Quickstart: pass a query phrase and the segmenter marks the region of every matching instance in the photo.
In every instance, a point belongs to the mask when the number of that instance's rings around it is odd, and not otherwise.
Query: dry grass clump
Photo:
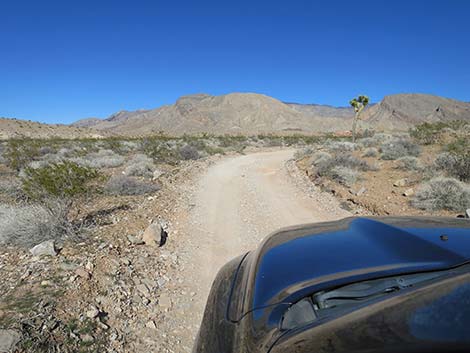
[[[398,159],[397,160],[397,165],[398,169],[400,169],[412,171],[421,170],[422,166],[420,161],[417,157],[411,156],[405,156]]]
[[[339,166],[335,166],[337,167],[332,168],[330,172],[329,173],[330,178],[340,183],[341,184],[348,186],[352,186],[357,180],[360,174],[358,171],[347,167]]]
[[[448,175],[457,178],[462,181],[466,182],[470,181],[470,152],[460,154],[445,152],[438,155],[437,156],[434,162],[436,169],[443,171]]]
[[[179,148],[179,153],[181,157],[181,159],[186,160],[196,160],[200,158],[200,155],[198,149],[194,146],[187,144]]]
[[[61,202],[55,201],[52,203],[48,202],[49,207],[38,205],[22,205],[16,206],[4,204],[0,204],[0,244],[5,245],[14,245],[18,246],[31,247],[50,239],[57,240],[72,234],[72,227],[70,223],[67,219],[67,209]]]
[[[304,158],[313,154],[313,148],[311,147],[307,147],[297,150],[296,151],[294,154],[294,158],[295,160],[299,160]]]
[[[22,184],[20,180],[16,178],[1,178],[0,181],[0,193],[6,196],[11,199],[16,200],[23,199],[25,196],[22,189]]]
[[[124,163],[125,159],[123,156],[117,154],[111,150],[101,150],[95,153],[91,153],[83,157],[71,158],[72,161],[84,166],[97,169],[108,168],[113,168],[121,166]]]
[[[136,178],[120,175],[122,176],[114,176],[109,179],[104,187],[105,192],[112,195],[141,195],[151,193],[159,190],[160,186],[156,184],[152,183],[144,182]]]
[[[356,182],[360,174],[360,171],[366,171],[375,169],[365,161],[350,154],[346,154],[342,153],[334,155],[324,152],[317,152],[312,157],[312,165],[316,174],[322,177],[326,177],[345,185],[350,186]]]
[[[133,176],[146,177],[151,178],[156,168],[156,167],[152,159],[143,154],[138,154],[133,156],[131,160],[128,162],[124,172],[126,174],[124,175]]]
[[[354,151],[357,147],[358,146],[354,143],[346,141],[328,141],[325,145],[326,148],[333,152],[350,152]]]
[[[410,156],[418,156],[421,152],[421,147],[410,140],[406,138],[400,137],[396,137],[391,140],[381,145],[381,158],[385,160],[393,160],[397,159],[401,157]]]
[[[369,147],[365,149],[362,156],[365,157],[377,157],[379,153],[378,149],[374,147]]]
[[[422,185],[418,189],[412,202],[412,205],[417,208],[427,210],[446,210],[461,211],[470,208],[470,186],[453,178],[449,178],[437,177]]]

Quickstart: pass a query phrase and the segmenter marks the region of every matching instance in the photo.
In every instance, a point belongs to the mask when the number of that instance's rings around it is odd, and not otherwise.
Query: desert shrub
[[[54,201],[54,203],[49,202],[47,207],[40,205],[26,205],[16,206],[0,204],[0,244],[7,245],[14,245],[28,247],[34,246],[46,240],[52,239],[57,240],[69,235],[73,234],[73,227],[67,219],[67,208],[60,202]]]
[[[470,186],[455,179],[438,177],[433,179],[419,187],[412,202],[412,205],[417,208],[428,210],[439,210],[443,209],[448,210],[461,211],[470,208]]]
[[[470,152],[465,154],[460,155],[453,153],[446,152],[438,154],[434,162],[436,169],[444,171],[450,176],[452,176],[466,182],[470,181]]]
[[[323,176],[331,178],[338,181],[342,180],[342,184],[350,185],[346,183],[352,180],[354,174],[357,179],[357,173],[350,173],[349,170],[362,171],[372,170],[373,168],[365,161],[348,154],[340,154],[333,156],[324,152],[317,152],[312,158],[312,163],[318,176]],[[334,168],[340,168],[335,173]],[[341,176],[342,174],[345,176],[343,180]],[[349,176],[349,179],[346,177]]]
[[[73,158],[70,160],[84,166],[97,169],[106,168],[113,168],[121,166],[124,163],[125,159],[124,157],[115,153],[111,150],[100,150],[97,152],[88,154],[84,157]]]
[[[403,156],[405,157],[400,157],[397,161],[397,166],[399,169],[410,170],[419,170],[423,167],[422,166],[419,160],[419,159],[413,156]]]
[[[364,150],[363,157],[374,157],[378,156],[378,149],[374,147],[369,147]]]
[[[457,155],[464,155],[470,153],[470,136],[464,136],[466,137],[461,137],[450,143],[445,146],[445,150],[451,153],[453,153]]]
[[[67,161],[57,163],[52,163],[44,167],[41,167],[36,169],[29,167],[24,170],[24,177],[22,178],[23,190],[29,198],[39,200],[52,196],[62,198],[69,198],[81,193],[85,193],[88,189],[88,182],[99,176],[97,171],[91,168],[81,166],[73,162]]]
[[[298,149],[294,154],[294,158],[295,160],[299,160],[311,155],[312,155],[313,151],[314,150],[310,147],[305,147],[307,148]]]
[[[377,141],[372,137],[366,137],[357,140],[357,144],[362,147],[372,147],[377,145]]]
[[[156,184],[141,181],[135,178],[126,176],[112,176],[107,182],[104,188],[105,192],[112,195],[141,195],[154,192],[159,190],[161,188]]]
[[[372,146],[379,146],[384,143],[388,142],[394,139],[395,138],[393,135],[385,133],[377,133],[371,138],[373,142]]]
[[[12,178],[8,179],[7,178],[4,178],[0,179],[0,193],[12,199],[16,200],[24,198],[24,193],[22,189],[22,184],[20,180],[16,178]]]
[[[156,167],[152,159],[142,154],[137,154],[129,161],[125,169],[124,173],[129,176],[152,177],[154,171]]]
[[[345,167],[357,170],[363,171],[367,171],[372,169],[372,167],[365,161],[361,159],[357,158],[350,154],[339,154],[334,157],[333,162],[334,165],[337,166]]]
[[[326,174],[326,171],[331,169],[332,168],[332,164],[333,156],[326,152],[320,151],[315,153],[312,157],[312,166],[314,166],[318,175],[322,175]]]
[[[191,145],[187,144],[179,148],[179,153],[182,159],[185,160],[195,160],[200,158],[200,155],[198,149]]]
[[[150,137],[142,139],[140,148],[144,153],[144,154],[161,163],[176,164],[180,160],[180,156],[177,150],[176,145],[170,141],[164,140],[161,138],[153,137]]]
[[[5,160],[7,165],[14,170],[19,171],[24,168],[27,164],[41,156],[39,143],[35,140],[29,139],[12,139],[8,141],[3,157],[5,158]]]
[[[381,158],[385,160],[393,160],[397,159],[401,157],[410,156],[417,156],[420,154],[421,150],[420,146],[414,143],[410,140],[405,138],[397,137],[388,142],[381,144]]]
[[[353,185],[357,180],[359,175],[359,172],[350,168],[341,166],[337,166],[333,168],[332,168],[329,175],[332,179],[344,185],[349,186]]]
[[[327,147],[330,151],[337,152],[349,152],[354,151],[357,147],[355,143],[350,142],[346,141],[328,141],[326,144],[326,149]]]
[[[410,130],[410,135],[422,144],[428,145],[429,144],[434,144],[438,142],[442,133],[450,132],[454,132],[461,129],[465,126],[466,122],[457,120],[456,121],[444,122],[424,123],[416,126]]]
[[[437,155],[434,164],[437,170],[449,170],[453,168],[457,161],[457,156],[454,154],[448,152],[444,152]]]

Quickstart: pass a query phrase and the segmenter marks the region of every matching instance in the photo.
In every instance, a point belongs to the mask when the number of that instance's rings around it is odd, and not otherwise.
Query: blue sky
[[[259,92],[285,101],[345,105],[352,96],[365,92],[376,102],[385,95],[403,92],[430,93],[470,101],[470,0],[429,0],[297,1],[257,0],[217,1],[118,1],[93,1],[7,0],[0,2],[0,115],[47,122],[67,123],[89,116],[105,117],[122,109],[153,108],[174,102],[179,96],[194,93],[224,94],[231,92]]]

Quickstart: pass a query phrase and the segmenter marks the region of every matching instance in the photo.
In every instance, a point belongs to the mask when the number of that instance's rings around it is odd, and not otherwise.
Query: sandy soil
[[[235,257],[253,249],[270,233],[280,228],[296,224],[324,221],[341,218],[350,214],[341,209],[333,198],[312,188],[310,183],[304,183],[303,175],[297,175],[295,171],[287,166],[292,157],[294,150],[282,150],[271,152],[263,152],[223,159],[208,168],[191,188],[186,215],[181,218],[176,230],[181,249],[182,274],[184,290],[174,300],[173,306],[167,316],[167,332],[180,338],[168,351],[177,352],[186,352],[191,350],[194,338],[197,332],[211,284],[219,268],[225,263]]]

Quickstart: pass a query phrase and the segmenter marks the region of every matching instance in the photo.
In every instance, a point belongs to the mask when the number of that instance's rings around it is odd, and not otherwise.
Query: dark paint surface
[[[356,218],[351,220],[347,228],[336,231],[298,237],[272,247],[261,253],[254,283],[254,292],[252,300],[252,309],[258,308],[285,300],[291,293],[300,289],[309,282],[317,285],[323,281],[337,280],[342,277],[351,277],[363,274],[389,275],[417,271],[444,269],[465,263],[470,257],[470,228],[422,228],[416,227],[408,228],[387,224],[374,219]],[[441,235],[447,235],[448,241],[441,240]]]
[[[197,340],[193,353],[245,353],[266,352],[277,353],[348,352],[386,353],[405,352],[469,352],[470,346],[466,334],[470,325],[470,265],[460,266],[470,261],[470,221],[461,219],[426,217],[373,217],[369,218],[351,218],[335,221],[285,228],[267,237],[258,249],[230,262],[221,269],[213,285]],[[330,289],[350,283],[400,274],[417,273],[444,269],[448,275],[433,282],[407,288],[340,314],[322,319],[298,329],[284,331],[280,329],[283,315],[291,304],[320,290]]]

